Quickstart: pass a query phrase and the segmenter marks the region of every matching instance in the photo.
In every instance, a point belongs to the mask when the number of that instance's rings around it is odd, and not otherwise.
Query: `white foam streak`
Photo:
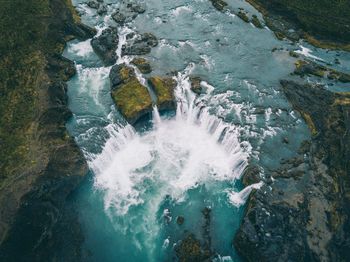
[[[253,184],[244,188],[244,189],[239,192],[230,192],[228,193],[229,201],[234,205],[238,207],[244,204],[249,196],[252,190],[255,189],[259,189],[263,186],[263,182],[258,182],[260,183]]]

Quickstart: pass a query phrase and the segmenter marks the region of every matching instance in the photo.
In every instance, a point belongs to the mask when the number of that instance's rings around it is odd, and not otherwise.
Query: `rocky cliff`
[[[96,31],[81,24],[69,0],[30,0],[26,1],[14,0],[0,3],[0,30],[2,35],[0,42],[0,160],[0,261],[44,261],[53,260],[66,261],[77,260],[80,254],[80,243],[82,239],[77,221],[74,213],[65,207],[65,202],[70,193],[78,186],[87,172],[87,166],[82,154],[72,138],[67,133],[65,123],[72,116],[67,106],[66,81],[75,74],[74,64],[61,56],[66,42],[73,38],[86,39],[92,37]]]

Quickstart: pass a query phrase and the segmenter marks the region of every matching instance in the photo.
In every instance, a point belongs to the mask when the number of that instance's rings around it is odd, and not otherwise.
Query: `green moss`
[[[252,19],[251,21],[254,26],[261,29],[263,28],[263,26],[260,21],[256,15],[254,15],[253,14]]]
[[[161,105],[165,103],[172,102],[174,101],[174,96],[173,92],[176,85],[176,81],[171,78],[153,77],[152,76],[149,80],[150,85],[152,86],[157,96],[157,105]]]
[[[312,119],[311,115],[305,112],[301,112],[301,114],[308,126],[310,130],[312,135],[315,136],[319,133],[318,132],[314,123]]]
[[[243,20],[244,22],[249,23],[249,21],[250,23],[249,18],[246,13],[240,10],[237,14],[237,16]]]
[[[305,33],[303,37],[311,44],[319,47],[333,49],[340,49],[350,50],[350,32],[349,28],[350,24],[350,1],[338,0],[340,1],[316,0],[310,0],[306,1],[302,0],[296,0],[292,1],[288,0],[246,0],[266,16],[270,14],[275,14],[280,15],[286,19],[293,22],[301,28]]]
[[[46,0],[12,0],[10,1],[2,1],[0,7],[0,79],[0,186],[5,179],[20,170],[25,170],[33,165],[34,154],[31,146],[33,138],[37,136],[34,124],[37,120],[39,113],[44,108],[42,94],[44,87],[50,80],[46,73],[46,56],[56,54],[63,50],[64,44],[62,37],[63,33],[56,27],[54,31],[50,31],[49,26],[53,19],[58,19],[55,15],[62,10],[51,10],[50,4],[54,1]],[[64,0],[67,5],[70,0]]]
[[[152,69],[148,61],[144,58],[135,58],[130,62],[133,64],[142,72],[140,73],[147,74],[151,73]]]
[[[140,116],[148,110],[152,110],[152,100],[148,92],[147,88],[140,84],[136,77],[132,77],[129,81],[122,85],[116,90],[112,91],[112,97],[114,101],[121,113],[127,120],[132,122],[136,120]]]

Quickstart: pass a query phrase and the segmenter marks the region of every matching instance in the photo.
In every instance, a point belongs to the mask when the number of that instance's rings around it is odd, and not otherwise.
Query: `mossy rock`
[[[112,91],[112,97],[116,105],[120,112],[124,117],[130,124],[134,124],[138,119],[152,112],[152,100],[148,91],[146,87],[141,84],[136,77],[131,77],[127,82],[122,84],[116,89]]]
[[[198,95],[202,93],[201,78],[197,76],[190,76],[191,88],[192,91]]]
[[[114,66],[113,66],[110,72],[109,76],[111,84],[112,89],[115,89],[119,87],[120,85],[125,83],[129,81],[130,79],[135,77],[135,73],[133,68],[126,66],[126,64],[119,64]]]
[[[260,21],[256,15],[254,15],[253,14],[252,19],[251,21],[254,26],[260,29],[264,28],[263,27],[262,23]]]
[[[149,84],[150,84],[154,91],[157,97],[157,105],[160,111],[161,110],[171,110],[175,109],[175,107],[174,88],[176,87],[176,81],[173,79],[169,77],[162,77],[156,76],[158,77],[152,77],[148,79]]]
[[[241,10],[237,13],[237,16],[243,20],[244,22],[248,23],[250,22],[249,18],[245,12]]]
[[[144,74],[148,74],[152,72],[152,69],[148,61],[144,58],[135,58],[130,62],[133,64]]]
[[[215,8],[219,11],[223,12],[228,5],[225,1],[221,0],[210,0],[210,1]]]

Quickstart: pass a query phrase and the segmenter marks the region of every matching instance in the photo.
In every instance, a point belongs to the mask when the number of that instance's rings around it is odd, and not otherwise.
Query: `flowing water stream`
[[[177,70],[175,94],[177,105],[176,113],[160,115],[155,107],[152,120],[134,128],[121,117],[111,100],[108,74],[111,67],[104,67],[92,49],[89,40],[83,42],[73,41],[68,44],[64,55],[76,62],[78,74],[69,83],[69,104],[74,116],[68,124],[68,128],[87,158],[91,171],[90,177],[75,196],[85,236],[85,248],[91,253],[87,258],[92,261],[156,261],[173,260],[175,244],[191,231],[200,241],[207,237],[203,232],[203,208],[211,208],[210,238],[211,248],[216,254],[216,261],[240,261],[231,244],[243,213],[243,206],[252,188],[259,188],[259,183],[243,189],[239,180],[245,167],[250,163],[260,164],[262,176],[279,165],[281,159],[293,156],[301,142],[310,137],[307,127],[298,115],[293,111],[279,88],[279,80],[287,77],[293,70],[295,61],[285,50],[271,51],[274,47],[293,48],[306,55],[330,62],[336,55],[321,50],[311,49],[304,44],[293,46],[289,43],[278,41],[268,29],[260,30],[231,14],[217,12],[207,0],[147,0],[145,4],[146,12],[119,30],[118,63],[129,63],[133,57],[121,56],[121,48],[128,33],[135,31],[142,33],[151,31],[161,42],[146,58],[150,61],[153,69],[152,75],[164,75]],[[100,17],[82,1],[77,0],[73,3],[82,14],[83,22],[97,28],[99,33],[110,25],[115,25],[110,14],[120,5],[119,1],[104,1],[109,4],[107,15]],[[189,79],[190,74],[201,76],[205,93],[197,97],[191,90]],[[232,8],[243,7],[259,15],[255,10],[243,1],[228,1]],[[341,55],[343,69],[349,69],[350,56]],[[145,77],[136,69],[139,81],[146,84]],[[179,215],[185,218],[183,225],[178,225],[176,220]]]

